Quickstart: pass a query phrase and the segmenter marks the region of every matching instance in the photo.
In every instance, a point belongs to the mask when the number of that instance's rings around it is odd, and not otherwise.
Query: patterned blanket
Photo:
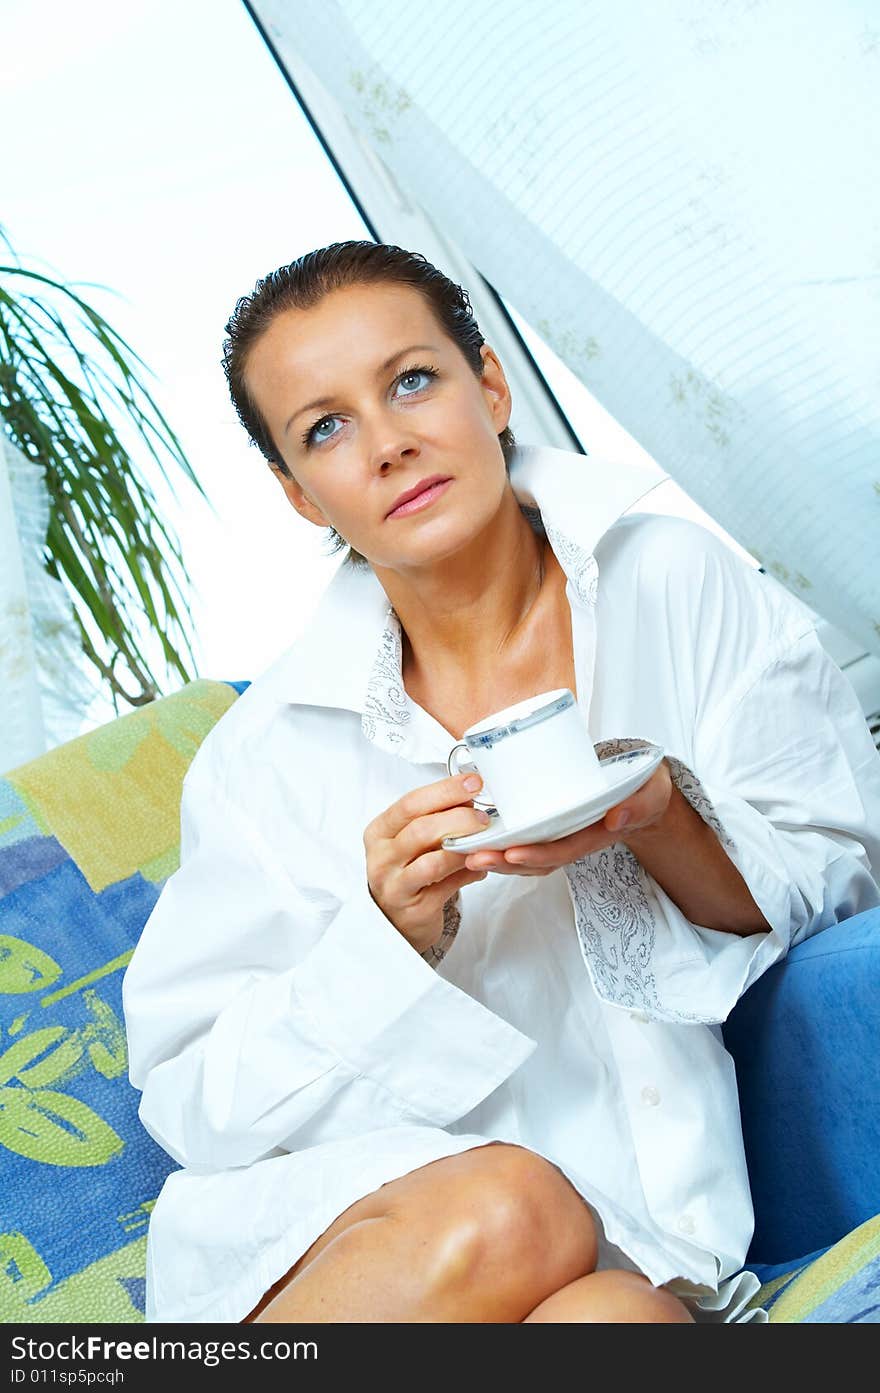
[[[198,679],[176,693],[65,744],[0,778],[0,1322],[143,1322],[146,1237],[152,1205],[174,1163],[145,1133],[136,1114],[140,1095],[129,1085],[120,983],[141,929],[179,855],[179,802],[184,773],[203,738],[247,685]],[[880,1219],[874,1219],[821,1256],[768,1278],[759,1297],[774,1321],[877,1321],[880,1284]]]

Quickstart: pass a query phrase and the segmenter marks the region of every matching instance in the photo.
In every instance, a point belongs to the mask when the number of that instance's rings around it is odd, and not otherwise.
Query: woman
[[[250,687],[201,745],[183,786],[181,867],[165,886],[126,975],[123,1001],[143,1125],[183,1168],[169,1175],[151,1218],[148,1263],[149,1320],[440,1322],[664,1322],[763,1318],[747,1307],[758,1281],[742,1269],[753,1226],[733,1070],[719,1027],[743,991],[797,940],[878,902],[880,763],[853,690],[819,645],[808,610],[697,524],[631,510],[653,484],[639,469],[512,441],[510,393],[500,361],[478,331],[466,294],[417,254],[366,242],[325,247],[263,279],[229,319],[224,364],[236,410],[297,512],[350,547],[306,634]],[[440,844],[485,826],[471,779],[447,776],[446,756],[469,724],[524,697],[563,686],[574,691],[601,756],[649,740],[666,752],[654,776],[595,825],[558,841],[465,855]]]

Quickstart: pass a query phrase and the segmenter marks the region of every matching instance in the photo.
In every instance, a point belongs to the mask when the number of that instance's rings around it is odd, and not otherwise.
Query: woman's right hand
[[[364,831],[368,886],[372,898],[388,919],[420,954],[435,945],[443,932],[443,905],[464,885],[485,879],[487,872],[463,867],[464,852],[447,851],[441,844],[444,837],[468,835],[483,830],[489,821],[488,814],[474,808],[470,801],[482,785],[478,775],[472,773],[443,779],[411,790],[374,819]]]

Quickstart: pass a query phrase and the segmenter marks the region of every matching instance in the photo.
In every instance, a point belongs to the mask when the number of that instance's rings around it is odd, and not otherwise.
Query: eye
[[[397,378],[397,383],[401,386],[414,379],[425,378],[432,381],[437,375],[435,370],[426,366],[414,366],[404,370]],[[415,387],[404,392],[403,396],[412,395],[417,391],[422,390],[424,384],[420,385],[416,383]]]
[[[308,448],[314,444],[319,444],[332,438],[332,435],[324,434],[320,433],[322,427],[338,419],[337,417],[331,416],[325,416],[317,421],[305,431],[302,437],[303,444]]]

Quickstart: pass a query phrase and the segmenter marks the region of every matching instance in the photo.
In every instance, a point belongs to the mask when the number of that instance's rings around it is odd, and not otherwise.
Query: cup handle
[[[465,772],[459,765],[457,759],[457,751],[464,751],[469,757],[471,752],[465,742],[459,742],[451,749],[447,762],[447,770],[451,777],[456,777]],[[497,809],[491,801],[484,801],[474,798],[472,801],[475,808],[481,809],[491,814],[497,814]],[[463,762],[476,772],[479,772],[470,758]]]

